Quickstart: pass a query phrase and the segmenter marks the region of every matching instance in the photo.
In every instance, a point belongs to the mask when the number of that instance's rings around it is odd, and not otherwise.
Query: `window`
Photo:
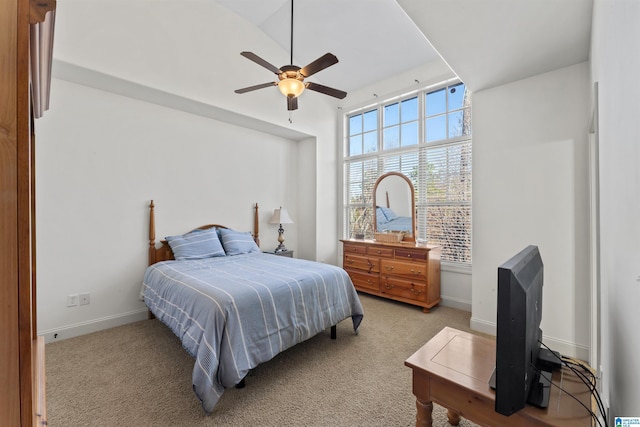
[[[383,151],[400,147],[417,146],[419,134],[418,127],[418,96],[412,98],[390,104],[384,106],[383,111],[384,122],[383,125]]]
[[[417,237],[442,246],[442,260],[451,262],[471,264],[471,173],[472,169],[471,134],[471,94],[461,81],[449,84],[444,84],[349,113],[345,117],[344,197],[345,237],[363,233],[367,238],[373,238],[373,187],[377,178],[382,174],[393,171],[401,172],[411,180],[415,190]]]
[[[349,142],[349,155],[353,156],[361,154],[375,152],[378,148],[377,135],[378,121],[377,110],[372,110],[350,117],[349,120],[349,127],[350,131]]]

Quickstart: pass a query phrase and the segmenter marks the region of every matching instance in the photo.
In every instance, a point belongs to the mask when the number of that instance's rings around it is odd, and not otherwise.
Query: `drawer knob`
[[[392,271],[394,268],[394,266],[385,265],[385,269],[389,271]]]
[[[350,264],[353,264],[354,262],[354,260],[353,259],[349,259],[346,261]]]
[[[396,285],[390,284],[389,283],[385,281],[385,285],[384,283],[385,288],[389,290],[391,289]]]
[[[422,291],[420,290],[416,291],[416,290],[413,283],[412,282],[410,292],[415,295],[419,295]]]
[[[407,257],[410,258],[411,258],[411,254],[407,254]]]
[[[412,274],[417,275],[421,275],[421,270],[417,270],[417,271],[413,269],[410,270]]]

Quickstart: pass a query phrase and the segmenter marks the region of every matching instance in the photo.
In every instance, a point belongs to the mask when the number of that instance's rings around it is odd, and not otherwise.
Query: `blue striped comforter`
[[[194,390],[206,412],[211,413],[226,388],[233,387],[245,377],[249,370],[271,359],[279,353],[350,317],[356,331],[363,317],[363,309],[349,276],[340,267],[309,261],[259,253],[185,261],[166,261],[149,266],[145,272],[143,283],[144,300],[152,313],[179,337],[185,349],[196,359],[192,378]]]

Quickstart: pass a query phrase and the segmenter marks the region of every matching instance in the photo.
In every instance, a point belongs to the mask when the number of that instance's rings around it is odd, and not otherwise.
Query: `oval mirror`
[[[414,189],[410,180],[404,174],[397,172],[389,172],[379,177],[375,183],[373,195],[374,211],[374,230],[379,233],[386,232],[404,232],[404,241],[415,241],[415,206]]]

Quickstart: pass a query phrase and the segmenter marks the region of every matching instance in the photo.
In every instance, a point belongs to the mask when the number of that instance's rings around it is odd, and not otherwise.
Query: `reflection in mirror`
[[[415,207],[414,192],[412,182],[404,175],[397,172],[390,172],[379,177],[374,188],[374,223],[376,232],[404,232],[405,236],[404,240],[415,241]]]

